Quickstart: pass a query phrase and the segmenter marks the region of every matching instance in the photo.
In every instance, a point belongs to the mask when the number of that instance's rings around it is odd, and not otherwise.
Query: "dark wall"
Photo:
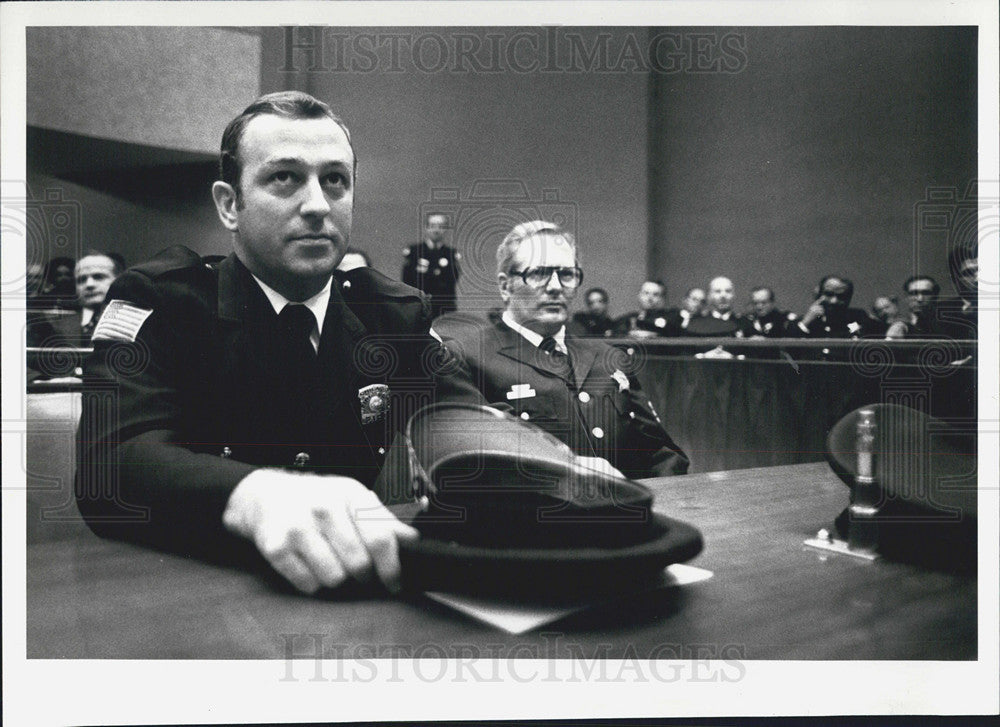
[[[802,312],[811,300],[811,289],[824,273],[842,273],[855,279],[855,305],[866,308],[877,294],[899,294],[902,281],[913,272],[931,274],[950,292],[945,236],[914,228],[914,213],[930,187],[954,187],[961,195],[976,176],[976,29],[910,27],[906,28],[746,28],[734,30],[745,39],[746,64],[739,72],[655,75],[651,77],[650,192],[650,266],[668,282],[674,299],[691,285],[705,285],[712,276],[727,275],[735,281],[738,305],[744,304],[753,285],[772,284],[782,306]]]

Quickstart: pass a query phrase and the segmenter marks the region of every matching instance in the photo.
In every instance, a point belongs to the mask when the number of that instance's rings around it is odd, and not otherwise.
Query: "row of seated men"
[[[848,278],[837,275],[823,276],[815,290],[815,300],[802,316],[777,308],[773,289],[763,286],[752,289],[748,312],[742,315],[733,310],[734,288],[731,279],[719,277],[712,280],[706,293],[701,287],[688,290],[680,307],[665,308],[666,288],[662,282],[649,280],[643,283],[638,294],[639,309],[616,318],[609,316],[609,295],[603,288],[591,288],[585,292],[586,311],[573,314],[570,331],[582,336],[647,338],[654,337],[820,338],[949,338],[961,340],[976,338],[975,302],[978,261],[974,253],[955,260],[955,282],[960,294],[958,298],[942,299],[940,283],[928,275],[913,275],[901,286],[906,295],[907,309],[901,312],[897,300],[883,295],[876,299],[870,312],[850,307],[854,285]]]

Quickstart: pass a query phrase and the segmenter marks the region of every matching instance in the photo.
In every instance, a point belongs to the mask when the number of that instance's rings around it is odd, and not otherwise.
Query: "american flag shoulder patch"
[[[91,340],[109,340],[134,342],[140,329],[153,310],[136,306],[126,301],[116,299],[108,303],[95,328]]]

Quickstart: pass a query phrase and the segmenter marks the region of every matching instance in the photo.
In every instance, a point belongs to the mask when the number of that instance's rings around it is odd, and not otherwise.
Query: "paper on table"
[[[520,634],[553,622],[571,614],[608,602],[609,598],[599,601],[583,601],[555,606],[520,603],[516,601],[503,601],[493,598],[478,598],[470,596],[438,592],[425,592],[426,596],[471,617],[512,634]],[[713,572],[700,568],[682,564],[673,564],[663,571],[659,580],[640,590],[616,595],[615,600],[638,593],[694,583],[712,578]]]

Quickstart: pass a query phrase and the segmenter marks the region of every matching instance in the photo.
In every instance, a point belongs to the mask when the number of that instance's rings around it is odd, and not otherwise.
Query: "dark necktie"
[[[572,367],[568,354],[563,352],[557,348],[557,344],[554,338],[550,336],[545,336],[539,345],[539,349],[545,353],[550,361],[552,370],[559,375],[572,381]]]
[[[302,365],[307,369],[315,362],[316,354],[310,339],[315,322],[315,318],[312,312],[304,305],[286,304],[279,315],[280,328],[283,339],[282,343],[286,346],[289,359],[295,362],[296,366]]]

